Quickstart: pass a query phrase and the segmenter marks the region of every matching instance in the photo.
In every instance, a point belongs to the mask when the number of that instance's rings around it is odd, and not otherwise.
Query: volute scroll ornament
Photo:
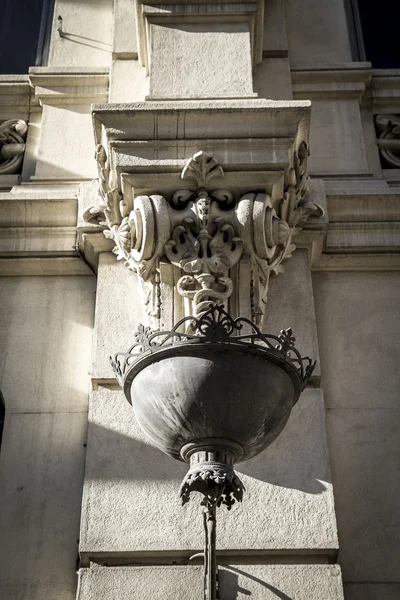
[[[6,175],[19,173],[21,169],[25,150],[25,140],[28,126],[24,120],[12,119],[13,120],[8,120],[0,124],[0,175]]]
[[[167,262],[176,270],[176,282],[174,292],[184,299],[186,309],[181,317],[189,315],[200,317],[212,301],[228,307],[234,288],[231,270],[245,258],[250,265],[251,283],[248,292],[251,308],[249,318],[261,328],[266,305],[269,277],[283,271],[283,263],[294,251],[293,237],[299,232],[302,224],[311,216],[322,216],[322,208],[309,200],[307,169],[308,146],[304,141],[293,155],[292,164],[287,172],[283,197],[279,207],[274,208],[268,194],[251,191],[238,198],[229,190],[212,186],[214,179],[224,177],[223,167],[205,152],[197,152],[186,164],[181,175],[182,180],[194,180],[198,189],[179,189],[168,199],[161,195],[137,196],[133,201],[133,207],[128,208],[118,190],[115,175],[109,164],[104,147],[98,146],[96,154],[99,173],[99,187],[100,205],[86,211],[84,218],[91,222],[98,222],[104,229],[105,236],[114,240],[117,258],[124,261],[127,268],[137,273],[142,287],[144,304],[153,327],[159,325],[162,308],[161,277],[160,263]]]
[[[375,121],[378,137],[377,141],[381,156],[385,160],[385,166],[400,169],[400,115],[383,114],[375,116]]]

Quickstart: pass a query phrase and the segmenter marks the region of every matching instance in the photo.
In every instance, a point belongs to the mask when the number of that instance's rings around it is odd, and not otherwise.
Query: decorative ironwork
[[[224,463],[209,461],[199,464],[191,468],[186,475],[181,485],[179,492],[183,505],[189,502],[191,492],[200,492],[204,497],[200,504],[209,509],[215,505],[217,507],[225,505],[229,511],[236,502],[242,502],[243,496],[245,489],[243,484],[233,469],[229,467]]]
[[[199,492],[202,496],[205,544],[204,551],[204,600],[216,600],[218,596],[216,545],[217,508],[225,504],[228,510],[237,502],[242,502],[245,487],[234,470],[234,464],[254,451],[251,445],[253,439],[263,439],[256,452],[267,446],[281,431],[300,392],[313,372],[315,364],[309,357],[302,357],[295,345],[295,338],[291,329],[282,330],[278,335],[264,334],[250,319],[243,317],[233,319],[220,304],[203,301],[204,311],[199,315],[182,318],[170,331],[152,331],[150,327],[140,325],[135,335],[134,343],[127,353],[117,353],[111,361],[115,373],[129,400],[136,405],[139,425],[144,413],[143,428],[162,450],[175,457],[190,462],[190,468],[183,480],[179,492],[183,504],[189,502],[192,492]],[[295,392],[288,392],[288,398],[278,397],[279,404],[278,411],[274,413],[275,392],[273,383],[267,397],[263,396],[264,387],[269,381],[263,381],[256,394],[257,402],[265,403],[267,428],[262,424],[260,430],[258,417],[254,430],[252,422],[246,424],[247,433],[241,432],[238,436],[236,418],[221,429],[219,423],[224,414],[217,410],[220,389],[214,379],[211,393],[201,394],[204,378],[200,377],[200,386],[196,371],[187,386],[188,373],[185,369],[181,393],[176,394],[179,378],[174,370],[172,393],[166,380],[164,391],[154,399],[154,389],[149,395],[149,404],[145,396],[152,376],[133,390],[138,370],[145,374],[146,368],[163,359],[168,360],[186,352],[187,345],[208,345],[208,351],[190,349],[189,355],[214,355],[214,365],[226,360],[218,347],[249,354],[238,358],[240,363],[255,354],[257,358],[254,364],[260,363],[260,357],[286,371],[292,381]],[[246,383],[239,390],[237,397],[242,399]],[[190,406],[190,410],[182,410],[185,403]],[[289,389],[281,382],[283,392]],[[222,372],[217,370],[217,380]],[[152,436],[157,428],[157,436]]]
[[[198,318],[191,316],[182,319],[169,331],[152,332],[150,328],[140,325],[135,335],[135,341],[127,353],[119,353],[110,358],[113,369],[120,384],[123,385],[124,378],[128,370],[134,363],[145,355],[154,353],[163,348],[176,345],[218,343],[224,344],[228,343],[247,347],[255,347],[260,351],[264,351],[291,365],[296,371],[302,384],[302,390],[313,371],[316,363],[311,358],[302,356],[295,346],[295,339],[291,328],[281,331],[278,336],[262,333],[249,319],[242,317],[234,319],[224,310],[223,306],[210,303],[208,309]],[[244,333],[240,333],[244,327],[248,330]],[[186,330],[182,331],[185,325]]]

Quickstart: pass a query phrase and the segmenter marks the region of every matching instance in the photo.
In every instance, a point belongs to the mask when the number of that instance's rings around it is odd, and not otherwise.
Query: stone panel
[[[400,554],[398,540],[398,533],[400,529],[400,506],[398,500],[400,493],[400,409],[343,409],[328,410],[327,420],[337,515],[340,547],[339,560],[343,570],[344,580],[354,582],[399,582],[399,572]]]
[[[312,98],[312,119],[310,133],[310,141],[311,155],[309,161],[309,169],[311,174],[319,175],[356,174],[368,174],[368,167],[365,149],[364,136],[358,99],[329,99],[325,100]]]
[[[6,414],[0,461],[0,540],[0,558],[2,567],[0,574],[0,600],[74,600],[76,587],[76,564],[78,548],[80,506],[84,465],[87,413],[70,414]]]
[[[295,0],[287,0],[285,3],[289,54],[292,65],[331,63],[346,61],[352,61],[344,4],[342,1],[330,2],[322,2],[318,0],[306,0],[302,2]]]
[[[97,176],[96,164],[94,159],[92,126],[90,104],[75,104],[71,106],[44,105],[43,110],[40,141],[35,177],[41,179],[91,179]],[[68,147],[68,161],[65,152]]]
[[[400,385],[400,371],[398,367],[398,358],[400,351],[400,305],[399,300],[400,272],[338,272],[336,273],[314,273],[313,278],[315,297],[315,304],[320,345],[324,391],[328,408],[397,408]]]
[[[255,600],[274,600],[278,598],[285,600],[343,600],[343,594],[339,568],[335,566],[319,565],[278,566],[264,565],[237,565],[230,567],[221,567],[219,571],[219,597],[223,600],[244,599],[250,596]],[[145,600],[193,600],[202,598],[202,567],[176,567],[93,568],[81,570],[79,592],[77,600],[95,600],[99,598],[106,600]]]
[[[127,270],[122,261],[117,261],[115,255],[110,253],[101,253],[99,259],[97,286],[97,294],[93,354],[92,379],[102,380],[107,379],[115,379],[108,356],[120,351],[126,351],[132,344],[139,323],[147,324],[147,317],[144,313],[141,295],[137,274]]]
[[[112,47],[113,12],[114,0],[87,0],[80,2],[65,0],[56,0],[54,11],[49,63],[51,67],[59,67],[106,66],[110,64]],[[64,36],[60,37],[57,31],[57,19],[60,14],[63,19],[63,26]]]
[[[148,553],[178,554],[198,551],[203,545],[202,517],[199,499],[193,498],[189,504],[181,508],[178,496],[179,485],[186,471],[186,465],[170,458],[151,446],[135,422],[133,411],[121,392],[102,389],[92,393],[89,423],[88,448],[84,490],[80,550],[85,563],[99,552],[106,556],[123,552],[129,555]],[[266,451],[250,461],[238,465],[246,490],[244,503],[233,507],[230,512],[220,509],[218,517],[218,549],[227,552],[259,552],[295,550],[301,552],[311,551],[333,553],[337,547],[336,527],[325,434],[325,418],[323,401],[320,391],[310,389],[305,392],[294,409],[288,424],[278,440]]]
[[[94,303],[95,277],[73,276],[68,277],[18,277],[2,278],[0,288],[0,337],[2,341],[0,348],[0,372],[2,391],[5,399],[7,412],[38,412],[87,411]]]
[[[248,96],[253,94],[252,83],[250,40],[250,31],[247,23],[177,23],[173,25],[150,24],[151,46],[150,93],[151,98],[224,97]],[[222,60],[224,68],[219,68]]]

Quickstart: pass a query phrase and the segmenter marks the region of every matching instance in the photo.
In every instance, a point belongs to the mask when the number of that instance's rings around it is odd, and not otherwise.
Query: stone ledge
[[[312,272],[324,271],[322,272],[334,271],[338,272],[343,271],[400,271],[400,253],[365,254],[361,253],[355,254],[345,253],[343,254],[323,254],[312,266]]]
[[[293,566],[271,565],[235,565],[219,568],[219,600],[246,599],[250,596],[255,600],[270,600],[295,598],[299,600],[343,600],[343,594],[340,567],[336,565],[299,565]],[[100,597],[104,600],[112,600],[118,596],[118,600],[186,600],[200,600],[203,596],[203,576],[201,567],[191,566],[178,566],[168,567],[156,566],[121,568],[104,568],[93,566],[89,569],[81,569],[79,573],[79,583],[77,600],[94,600]]]

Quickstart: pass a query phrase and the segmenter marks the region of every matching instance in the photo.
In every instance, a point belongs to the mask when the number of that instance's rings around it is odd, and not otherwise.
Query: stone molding
[[[370,63],[359,63],[360,68],[343,68],[343,66],[338,66],[338,68],[313,68],[295,69],[291,71],[294,98],[301,99],[308,99],[312,98],[325,99],[349,99],[353,98],[361,100],[371,79],[371,72]]]
[[[370,88],[371,92],[372,106],[372,110],[374,114],[383,113],[388,114],[393,113],[395,114],[399,112],[400,100],[400,69],[389,69],[387,70],[372,70],[372,79]]]
[[[31,91],[27,75],[0,75],[0,120],[6,120],[14,118],[22,119],[27,121],[29,117],[30,105],[30,99]]]
[[[81,104],[88,104],[107,101],[108,97],[109,75],[109,68],[80,68],[82,69],[71,68],[35,67],[30,69],[29,74],[29,80],[30,84],[34,90],[34,96],[38,103],[42,106],[47,104],[56,106],[60,105]]]

